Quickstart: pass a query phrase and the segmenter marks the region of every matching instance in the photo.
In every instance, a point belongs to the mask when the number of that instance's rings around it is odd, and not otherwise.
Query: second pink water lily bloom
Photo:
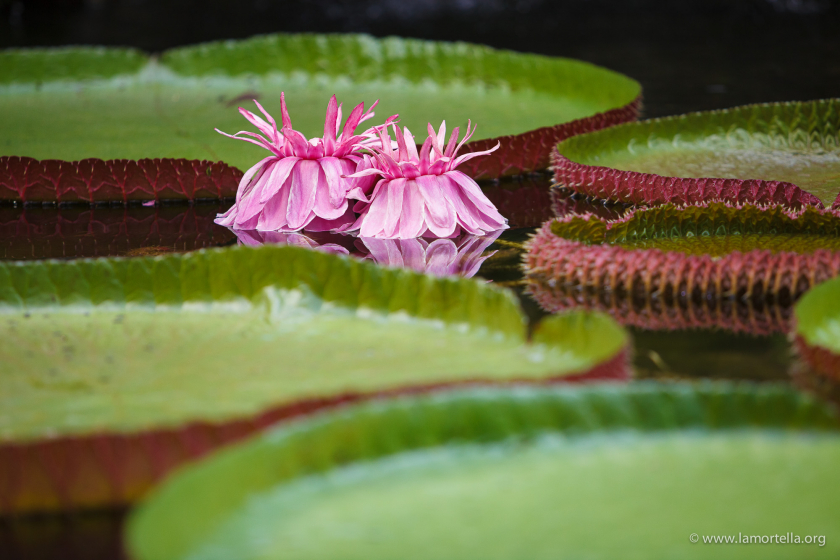
[[[476,130],[469,124],[464,138],[458,144],[459,128],[455,128],[445,148],[445,121],[437,132],[428,124],[428,136],[418,153],[413,137],[407,128],[401,130],[396,124],[392,124],[398,148],[393,149],[393,144],[385,126],[376,128],[380,138],[378,147],[368,143],[367,148],[374,153],[374,166],[349,176],[355,178],[382,176],[370,195],[355,190],[347,195],[359,199],[353,209],[361,214],[352,226],[341,228],[346,231],[359,231],[359,236],[383,239],[409,239],[424,236],[447,238],[457,236],[461,230],[473,235],[481,235],[509,227],[506,220],[484,194],[473,179],[456,169],[462,162],[494,152],[499,146],[486,151],[468,153],[458,157],[458,152]]]
[[[289,232],[305,229],[316,231],[327,231],[352,224],[355,218],[346,198],[351,189],[360,196],[369,191],[376,180],[368,177],[350,178],[346,176],[367,168],[371,159],[362,155],[361,150],[377,139],[373,128],[356,136],[355,130],[363,122],[373,117],[375,104],[366,112],[363,103],[356,106],[347,119],[340,136],[337,135],[342,119],[342,110],[334,95],[330,100],[327,110],[323,137],[307,140],[300,132],[293,129],[285,101],[285,95],[281,94],[282,127],[279,132],[275,120],[254,100],[266,120],[242,108],[239,112],[263,134],[241,131],[234,135],[219,132],[233,138],[247,141],[269,150],[272,155],[260,161],[245,173],[239,185],[235,203],[227,212],[218,216],[215,223],[234,229]],[[386,120],[386,125],[393,120],[395,116]]]

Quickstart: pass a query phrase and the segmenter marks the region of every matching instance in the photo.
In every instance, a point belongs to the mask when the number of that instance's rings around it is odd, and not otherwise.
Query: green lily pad
[[[736,208],[719,202],[705,205],[680,207],[669,204],[630,212],[627,217],[611,221],[600,219],[592,216],[571,218],[565,221],[553,221],[551,228],[554,235],[590,244],[606,244],[635,249],[656,249],[692,255],[707,255],[719,257],[736,252],[745,253],[758,250],[767,250],[774,253],[787,252],[809,254],[819,250],[840,251],[840,218],[834,212],[807,207],[796,213],[778,206],[764,208],[750,205]]]
[[[794,382],[824,399],[840,406],[840,279],[834,279],[824,283],[805,294],[795,308],[795,319],[794,346],[799,357],[790,371]]]
[[[543,321],[528,340],[524,318],[512,293],[477,281],[426,276],[297,247],[267,246],[256,249],[240,247],[148,258],[10,262],[0,264],[0,488],[7,488],[0,503],[0,514],[126,505],[137,499],[168,470],[215,447],[240,438],[272,420],[367,396],[473,382],[546,382],[572,376],[627,378],[627,337],[623,330],[606,315],[575,313]]]
[[[361,35],[270,35],[247,40],[212,43],[168,51],[137,69],[142,56],[133,51],[101,49],[10,51],[0,53],[0,154],[62,160],[166,157],[222,161],[246,170],[265,155],[263,149],[216,134],[214,127],[231,133],[251,127],[235,109],[239,104],[254,109],[251,99],[256,98],[279,119],[279,95],[285,90],[293,125],[308,136],[322,135],[327,100],[335,93],[347,112],[357,103],[378,100],[377,119],[400,113],[402,123],[421,136],[428,121],[466,127],[468,118],[479,125],[476,139],[508,135],[582,118],[630,104],[641,93],[638,83],[622,75],[580,61],[495,50],[484,46],[390,38],[381,40]]]
[[[797,305],[795,311],[797,334],[803,338],[810,345],[822,347],[840,356],[840,280],[836,279],[824,283],[807,293]]]
[[[840,219],[836,211],[807,206],[795,211],[781,206],[730,205],[719,202],[695,206],[666,205],[631,210],[618,219],[604,219],[592,214],[568,215],[545,224],[528,243],[523,267],[531,293],[543,309],[553,312],[581,307],[611,312],[622,324],[657,330],[715,327],[758,335],[787,331],[794,303],[812,286],[840,275]]]
[[[781,103],[749,106],[656,119],[618,126],[565,140],[557,148],[559,156],[577,164],[655,175],[667,178],[716,178],[789,182],[814,195],[826,205],[832,204],[840,192],[840,98],[802,103]],[[694,184],[652,185],[655,181],[619,173],[614,179],[624,184],[616,188],[615,195],[625,197],[650,189],[663,189],[661,196],[693,199],[701,195]],[[722,193],[715,192],[714,196],[733,196],[739,200],[747,200],[749,193],[738,193],[742,185],[726,185]],[[779,194],[761,195],[779,202],[791,196]],[[593,185],[585,188],[608,188],[593,176]],[[651,200],[660,196],[651,190],[643,196]]]
[[[3,335],[0,339],[0,441],[19,441],[58,435],[85,434],[103,431],[132,432],[196,421],[222,422],[252,415],[271,407],[300,400],[352,393],[370,393],[402,387],[474,380],[542,379],[584,372],[617,355],[628,342],[622,330],[605,316],[576,314],[546,321],[531,343],[526,342],[524,321],[512,294],[480,283],[454,279],[435,279],[403,270],[385,269],[350,259],[292,247],[238,248],[150,258],[0,263],[0,307]]]
[[[133,515],[128,527],[129,550],[137,560],[292,558],[406,558],[709,558],[782,558],[828,554],[839,549],[836,468],[840,455],[837,414],[787,389],[771,386],[639,384],[627,387],[599,386],[575,389],[474,390],[372,403],[276,428],[179,473],[162,486]],[[788,534],[823,538],[824,545],[725,546],[690,542],[690,536]]]

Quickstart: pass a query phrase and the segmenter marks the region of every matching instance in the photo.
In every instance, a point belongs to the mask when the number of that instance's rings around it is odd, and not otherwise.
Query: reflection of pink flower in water
[[[359,151],[376,139],[372,128],[359,135],[355,135],[356,128],[363,122],[373,117],[375,104],[366,113],[362,102],[351,112],[340,136],[336,136],[342,120],[341,107],[334,96],[329,100],[323,137],[308,140],[299,132],[293,129],[282,93],[281,108],[283,126],[279,132],[275,120],[255,101],[268,122],[243,108],[239,109],[241,114],[264,134],[241,131],[234,135],[222,134],[258,145],[270,151],[272,155],[260,161],[245,173],[239,185],[235,204],[225,213],[217,216],[217,223],[234,229],[291,232],[304,228],[315,231],[324,231],[351,224],[355,217],[347,202],[348,191],[353,190],[361,196],[368,192],[374,181],[370,178],[349,179],[344,176],[369,167],[370,158],[363,157]]]
[[[484,261],[496,252],[485,254],[486,249],[499,237],[503,230],[498,230],[484,236],[463,235],[455,239],[445,238],[430,240],[421,238],[402,240],[367,238],[355,238],[351,236],[333,233],[317,232],[311,234],[233,230],[242,245],[259,246],[268,243],[297,246],[311,249],[369,259],[383,266],[407,268],[437,276],[458,275],[469,278],[476,274]],[[352,253],[346,246],[353,248]]]
[[[406,239],[395,239],[359,238],[369,252],[368,258],[383,266],[403,267],[438,276],[457,275],[469,278],[476,274],[484,261],[495,253],[484,254],[486,249],[497,239],[503,230],[499,230],[484,236],[464,235],[457,239],[441,238],[430,241],[422,238]]]
[[[350,177],[359,178],[377,175],[382,176],[369,197],[364,192],[352,191],[347,196],[360,200],[353,209],[361,214],[352,226],[341,228],[347,231],[360,231],[359,236],[383,239],[408,239],[426,236],[445,238],[456,236],[461,230],[474,235],[481,235],[507,227],[507,221],[487,198],[473,179],[456,169],[458,165],[472,158],[488,154],[498,148],[458,156],[458,152],[476,130],[468,126],[464,139],[458,144],[459,128],[455,128],[446,147],[445,143],[445,121],[437,133],[428,125],[429,135],[418,154],[413,137],[407,128],[403,130],[392,124],[398,147],[394,150],[386,126],[377,127],[381,144],[367,146],[374,154],[374,167],[357,172]]]
[[[348,255],[350,250],[338,244],[326,242],[320,243],[309,236],[299,233],[272,232],[270,231],[266,232],[254,230],[231,230],[237,235],[239,244],[253,247],[257,247],[266,244],[277,244],[294,246],[318,250],[333,254],[341,254]]]

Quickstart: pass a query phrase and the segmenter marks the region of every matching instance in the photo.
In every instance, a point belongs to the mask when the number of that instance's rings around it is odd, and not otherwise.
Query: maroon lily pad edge
[[[120,203],[125,204],[174,200],[189,201],[234,198],[243,171],[222,162],[179,159],[104,160],[93,158],[78,161],[46,160],[15,156],[0,156],[0,202],[30,204],[73,204]],[[477,180],[494,179],[531,173],[549,167],[551,147],[571,136],[638,119],[641,107],[641,96],[628,105],[581,119],[520,134],[470,142],[466,147],[469,151],[487,150],[499,143],[501,147],[488,157],[474,159],[464,163],[460,169]]]

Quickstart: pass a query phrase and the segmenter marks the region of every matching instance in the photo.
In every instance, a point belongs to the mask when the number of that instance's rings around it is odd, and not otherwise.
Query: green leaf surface
[[[295,558],[300,559],[454,558],[471,559],[628,558],[649,559],[696,558],[818,558],[839,550],[836,469],[840,454],[837,413],[779,386],[656,384],[626,386],[463,391],[369,403],[276,428],[187,469],[164,484],[133,514],[128,527],[129,550],[136,560]],[[692,545],[689,535],[770,535],[824,536],[826,545]]]
[[[660,175],[664,177],[758,179],[790,182],[815,195],[829,206],[840,192],[840,98],[800,103],[782,103],[747,106],[717,111],[701,112],[622,125],[569,139],[559,144],[558,149],[560,154],[577,163]]]
[[[525,322],[512,293],[476,281],[428,276],[295,247],[268,246],[255,249],[243,247],[150,258],[0,263],[0,443],[61,435],[135,432],[199,421],[219,422],[250,417],[269,408],[309,399],[472,380],[503,381],[514,379],[537,380],[583,372],[615,356],[628,344],[624,331],[605,316],[581,313],[551,318],[539,328],[532,344],[525,340]]]
[[[840,251],[840,219],[835,213],[810,207],[794,212],[779,206],[763,207],[748,205],[733,207],[723,203],[711,203],[706,205],[681,207],[669,204],[632,211],[629,215],[614,221],[602,220],[594,216],[574,217],[565,221],[555,221],[551,227],[554,234],[566,239],[593,244],[609,244],[638,249],[658,249],[696,255],[722,256],[738,251],[744,253],[755,250],[768,250],[774,253],[785,252],[808,254],[820,249]]]
[[[396,112],[422,143],[428,122],[465,127],[469,118],[479,126],[475,139],[514,134],[569,121],[627,105],[639,96],[640,84],[624,76],[584,62],[504,51],[462,43],[441,43],[397,38],[377,39],[362,35],[269,35],[246,40],[212,43],[167,51],[137,71],[137,53],[110,50],[0,51],[0,69],[11,68],[0,84],[0,155],[30,156],[39,159],[125,158],[130,159],[165,157],[223,161],[245,170],[266,155],[263,149],[216,134],[214,126],[229,133],[252,128],[237,112],[237,105],[256,110],[251,101],[255,96],[279,120],[279,92],[285,90],[293,125],[308,136],[322,135],[327,101],[334,93],[344,105],[345,116],[356,103],[380,100],[376,118],[380,121]],[[121,74],[108,80],[90,78]],[[53,62],[63,56],[68,64]]]
[[[840,354],[840,279],[836,278],[818,285],[804,295],[795,307],[796,331],[808,344],[825,348],[836,354]]]
[[[46,82],[66,81],[75,82],[136,74],[149,62],[149,57],[143,53],[134,49],[106,47],[63,47],[55,48],[11,49],[0,52],[0,87],[12,84],[34,84],[39,88]]]

